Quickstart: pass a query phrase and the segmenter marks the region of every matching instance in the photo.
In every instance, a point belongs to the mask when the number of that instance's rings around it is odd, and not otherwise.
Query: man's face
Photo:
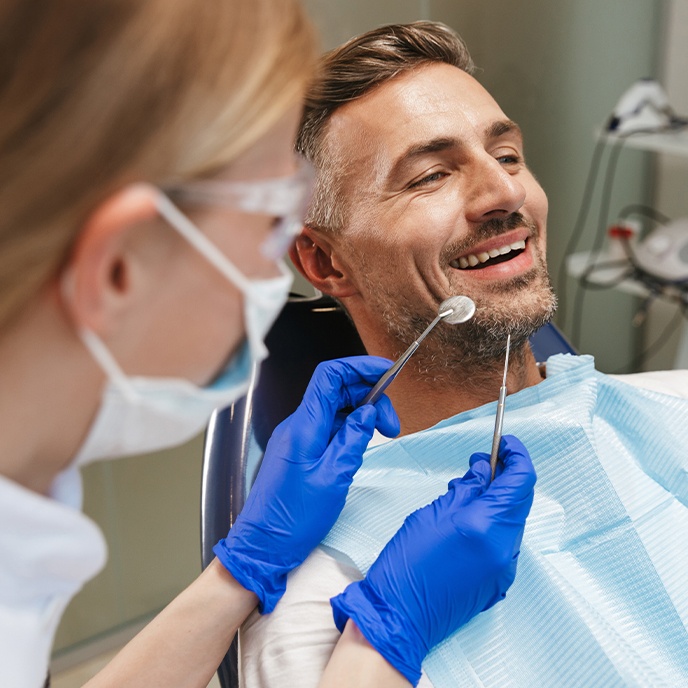
[[[359,294],[359,314],[383,325],[402,351],[436,314],[439,303],[452,294],[467,294],[477,303],[476,315],[469,324],[456,326],[440,324],[428,351],[440,365],[502,355],[507,331],[520,342],[552,316],[555,302],[547,274],[545,256],[546,195],[525,164],[520,129],[509,120],[486,90],[468,74],[447,64],[431,64],[398,77],[334,112],[328,130],[328,142],[348,164],[344,195],[350,199],[345,229],[335,241]],[[438,362],[437,355],[451,346],[452,361]]]

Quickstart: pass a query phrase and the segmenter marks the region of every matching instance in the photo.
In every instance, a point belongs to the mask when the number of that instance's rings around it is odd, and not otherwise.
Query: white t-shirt
[[[345,555],[335,550],[318,547],[301,566],[290,574],[285,595],[272,613],[262,617],[256,610],[242,626],[240,634],[240,672],[242,688],[268,688],[274,686],[282,688],[315,688],[340,636],[334,624],[329,599],[343,590],[349,583],[362,578],[362,574]],[[688,399],[688,370],[645,373],[615,377],[632,385]],[[433,688],[430,681],[424,673],[418,685],[422,688]],[[388,440],[376,434],[370,446]]]
[[[58,476],[48,497],[40,495],[0,476],[0,686],[8,688],[41,688],[45,682],[55,633],[64,609],[85,582],[97,574],[106,561],[106,543],[98,526],[81,512],[81,479],[77,469],[71,469]]]

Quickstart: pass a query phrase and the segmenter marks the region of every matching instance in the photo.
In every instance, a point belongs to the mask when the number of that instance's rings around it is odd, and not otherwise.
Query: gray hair
[[[420,65],[436,62],[450,64],[472,75],[475,67],[465,43],[456,32],[440,22],[419,21],[414,23],[387,25],[362,34],[322,56],[317,79],[308,92],[296,144],[297,150],[313,163],[318,173],[311,203],[306,220],[306,225],[326,231],[338,231],[343,228],[347,214],[347,200],[343,191],[344,183],[351,171],[340,153],[327,144],[327,129],[331,116],[339,107],[359,98],[376,87]]]

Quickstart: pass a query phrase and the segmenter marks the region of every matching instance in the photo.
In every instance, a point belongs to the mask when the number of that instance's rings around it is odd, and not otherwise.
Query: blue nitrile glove
[[[294,413],[277,427],[268,443],[260,470],[243,509],[227,536],[213,548],[217,558],[242,586],[257,594],[261,613],[271,612],[285,591],[287,574],[303,562],[329,531],[343,508],[349,487],[375,428],[389,437],[399,433],[399,421],[389,399],[384,395],[373,405],[367,404],[346,415],[339,411],[346,407],[354,407],[361,402],[374,384],[391,365],[389,360],[368,356],[359,356],[322,363],[316,369],[300,405]]]
[[[352,619],[372,646],[414,685],[420,680],[422,661],[432,648],[480,612],[489,608],[504,597],[515,576],[517,560],[526,519],[531,507],[536,476],[529,454],[520,441],[512,436],[502,436],[499,453],[503,468],[499,465],[495,479],[490,485],[489,455],[481,453],[471,455],[469,470],[463,477],[450,482],[448,492],[410,515],[373,564],[363,580],[350,584],[344,592],[331,600],[336,627],[342,632],[348,618]]]

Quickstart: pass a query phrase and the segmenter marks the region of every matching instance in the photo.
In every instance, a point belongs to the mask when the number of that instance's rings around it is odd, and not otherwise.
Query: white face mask
[[[96,460],[148,452],[180,444],[192,438],[204,428],[214,410],[228,406],[245,394],[257,366],[268,354],[264,338],[286,302],[293,276],[282,260],[276,261],[281,274],[276,278],[257,280],[247,279],[168,198],[161,194],[158,201],[158,211],[178,232],[244,294],[244,319],[248,339],[227,367],[210,386],[202,388],[184,379],[131,377],[124,373],[102,341],[92,331],[84,329],[79,332],[81,339],[109,378],[96,420],[75,459],[76,465],[83,465]]]

